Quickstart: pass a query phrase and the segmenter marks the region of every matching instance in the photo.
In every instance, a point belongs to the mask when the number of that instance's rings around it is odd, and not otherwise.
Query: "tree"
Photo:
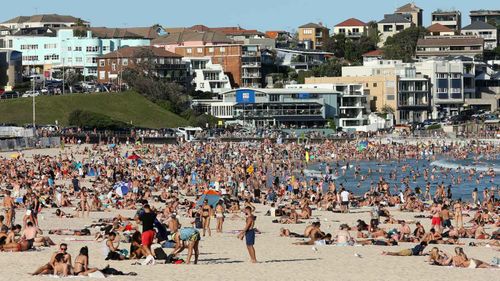
[[[377,42],[375,38],[364,35],[357,39],[358,40],[353,40],[347,37],[343,34],[336,34],[325,41],[323,46],[326,51],[334,53],[334,57],[341,58],[353,63],[358,63],[362,62],[362,55],[369,51],[375,50]]]
[[[412,62],[413,58],[415,55],[417,43],[418,39],[423,37],[429,33],[425,28],[421,27],[410,27],[393,36],[388,37],[383,48],[384,54],[385,59],[399,60],[403,60],[405,62]]]
[[[341,76],[342,72],[342,65],[343,65],[339,60],[334,58],[329,60],[321,65],[317,66],[312,69],[312,75],[316,77],[337,77]]]

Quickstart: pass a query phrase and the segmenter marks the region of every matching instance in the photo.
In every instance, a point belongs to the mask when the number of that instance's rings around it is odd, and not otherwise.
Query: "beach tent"
[[[198,201],[197,204],[197,206],[202,206],[204,201],[207,200],[208,200],[208,204],[212,206],[214,208],[221,198],[221,194],[218,192],[214,190],[207,190],[209,191],[205,191]]]
[[[122,197],[128,193],[129,191],[128,183],[121,181],[119,182],[118,182],[114,185],[114,189],[117,194]]]

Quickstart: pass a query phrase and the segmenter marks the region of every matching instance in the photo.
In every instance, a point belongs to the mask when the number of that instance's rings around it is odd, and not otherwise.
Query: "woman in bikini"
[[[201,208],[201,214],[203,229],[203,236],[205,236],[206,231],[208,231],[208,235],[211,236],[210,223],[210,217],[213,211],[211,206],[208,204],[208,200],[204,200],[204,202]]]
[[[95,272],[99,269],[95,268],[89,268],[88,266],[89,260],[88,253],[88,249],[86,246],[81,248],[79,254],[76,258],[74,263],[73,272],[74,270],[74,275],[81,276],[88,276],[88,274]]]
[[[436,247],[434,247],[430,252],[429,258],[428,260],[431,265],[445,266],[449,266],[451,263],[452,259],[447,256],[446,253],[445,253],[441,251]]]
[[[220,200],[217,204],[215,211],[215,215],[217,220],[217,225],[216,232],[221,233],[222,233],[223,224],[224,220],[224,213],[225,211],[221,201]]]
[[[452,257],[452,262],[453,266],[457,267],[468,268],[488,268],[492,267],[488,264],[482,261],[475,259],[469,259],[461,247],[457,247],[456,246],[455,251],[456,256]]]

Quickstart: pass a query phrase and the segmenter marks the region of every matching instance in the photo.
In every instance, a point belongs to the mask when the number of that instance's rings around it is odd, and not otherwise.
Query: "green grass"
[[[72,111],[77,109],[90,111],[106,115],[115,120],[122,121],[128,123],[132,122],[133,126],[152,128],[161,128],[185,126],[189,123],[181,117],[163,108],[152,102],[135,92],[131,91],[120,93],[69,94],[64,96],[42,96],[36,97],[36,124],[55,124],[57,119],[60,126],[68,126],[68,116]],[[14,123],[20,125],[24,125],[32,122],[32,98],[20,98],[9,100],[0,100],[0,123]]]

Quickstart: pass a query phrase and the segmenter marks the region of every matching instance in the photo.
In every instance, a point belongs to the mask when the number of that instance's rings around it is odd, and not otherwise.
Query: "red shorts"
[[[149,230],[144,232],[143,232],[141,237],[141,241],[142,245],[146,246],[146,247],[150,248],[151,244],[152,245],[155,234],[155,231],[153,230]]]
[[[131,224],[127,224],[125,227],[126,232],[127,231],[131,231],[132,229],[132,225]]]
[[[441,218],[439,217],[433,217],[431,223],[433,225],[441,225]]]

